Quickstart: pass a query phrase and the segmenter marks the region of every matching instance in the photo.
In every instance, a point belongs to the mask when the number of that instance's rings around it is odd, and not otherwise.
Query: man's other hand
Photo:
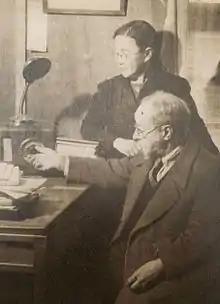
[[[159,259],[157,259],[146,263],[143,265],[133,273],[131,277],[128,278],[126,285],[130,287],[131,290],[136,291],[143,289],[150,283],[159,276],[163,269],[163,264],[161,260]]]

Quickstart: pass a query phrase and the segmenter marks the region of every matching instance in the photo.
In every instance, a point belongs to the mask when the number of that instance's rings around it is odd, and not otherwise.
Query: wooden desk
[[[26,287],[22,290],[20,296],[18,291],[18,297],[16,300],[16,291],[13,296],[13,291],[9,287],[8,291],[4,291],[4,296],[2,300],[0,292],[0,303],[6,304],[17,303],[31,303],[38,304],[49,303],[47,299],[48,288],[47,283],[50,271],[66,249],[70,240],[71,230],[71,209],[77,199],[85,191],[87,187],[78,185],[66,186],[64,179],[48,179],[44,189],[41,191],[39,201],[33,206],[33,217],[20,221],[0,221],[0,275],[2,275],[2,281],[4,283],[8,274],[9,278],[12,274],[26,274],[28,283],[32,280],[30,284],[32,290],[26,297],[24,294],[22,299],[22,292],[26,293]],[[18,278],[16,285],[20,283]]]

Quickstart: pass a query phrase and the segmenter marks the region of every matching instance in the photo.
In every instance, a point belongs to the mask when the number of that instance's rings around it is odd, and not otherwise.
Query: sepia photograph
[[[1,0],[0,21],[0,209],[0,304],[220,304],[220,85],[220,0]]]

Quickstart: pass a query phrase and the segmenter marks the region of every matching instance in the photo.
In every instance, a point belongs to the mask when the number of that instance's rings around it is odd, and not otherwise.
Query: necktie
[[[149,172],[149,180],[151,184],[153,187],[157,185],[158,181],[157,183],[157,175],[160,170],[163,166],[163,162],[162,161],[160,157],[159,160],[158,158]]]

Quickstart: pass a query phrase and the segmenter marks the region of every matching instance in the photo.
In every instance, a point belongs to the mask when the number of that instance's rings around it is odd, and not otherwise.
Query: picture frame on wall
[[[88,15],[96,15],[117,16],[125,16],[127,8],[127,0],[43,0],[44,12],[50,14],[65,14]]]
[[[193,3],[198,3],[213,4],[220,4],[220,0],[191,0],[188,2]]]

